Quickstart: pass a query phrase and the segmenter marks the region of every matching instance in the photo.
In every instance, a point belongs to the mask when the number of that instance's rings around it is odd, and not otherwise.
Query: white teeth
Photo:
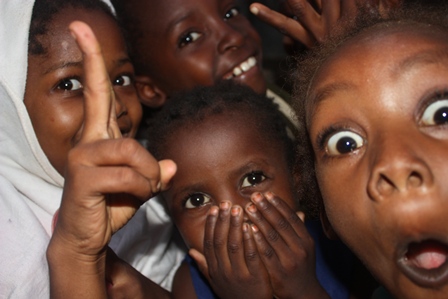
[[[247,62],[248,62],[249,66],[252,67],[256,65],[256,59],[254,57],[250,57]]]
[[[247,72],[245,71],[249,70],[250,66],[248,62],[247,61],[242,63],[241,62],[240,68],[241,66],[242,71]]]
[[[234,76],[238,76],[242,74],[243,72],[243,70],[239,67],[235,67],[233,71]]]
[[[240,75],[245,72],[246,72],[256,65],[257,63],[257,61],[255,57],[250,57],[245,61],[243,61],[240,65],[235,67],[233,70],[233,76],[235,77]],[[232,77],[226,77],[226,79],[230,79]]]

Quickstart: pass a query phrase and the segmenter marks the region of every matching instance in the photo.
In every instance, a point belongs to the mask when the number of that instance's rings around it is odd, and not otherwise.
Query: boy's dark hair
[[[46,35],[48,32],[48,25],[52,20],[53,16],[62,10],[68,7],[100,11],[108,15],[115,20],[115,17],[107,4],[100,0],[36,0],[33,8],[29,33],[29,41],[28,52],[33,55],[45,55],[47,51],[39,40],[39,36]]]
[[[170,135],[178,129],[187,126],[193,126],[201,122],[209,116],[225,113],[242,112],[247,114],[247,122],[256,126],[263,138],[271,140],[272,146],[278,146],[284,153],[289,165],[291,165],[291,174],[295,158],[294,149],[295,147],[293,139],[288,135],[288,131],[285,119],[279,110],[276,104],[270,99],[263,95],[259,95],[250,88],[230,81],[224,81],[209,87],[197,87],[190,91],[175,94],[165,106],[154,117],[142,137],[148,140],[147,149],[158,159],[164,159],[164,149],[167,145],[165,144]]]
[[[393,29],[399,26],[411,26],[415,28],[429,27],[433,30],[438,30],[447,32],[448,38],[448,3],[443,1],[437,4],[427,5],[421,3],[421,1],[404,1],[404,5],[398,9],[392,10],[385,15],[381,15],[377,12],[364,7],[359,7],[360,11],[356,18],[340,24],[338,28],[335,28],[330,37],[325,41],[314,49],[298,57],[297,66],[296,70],[292,75],[292,79],[295,83],[293,95],[294,100],[293,106],[300,123],[303,128],[307,128],[309,120],[306,115],[308,92],[315,76],[319,71],[320,67],[347,42],[365,33],[372,32],[376,32]],[[297,175],[310,184],[310,200],[307,204],[307,208],[317,215],[322,210],[322,201],[315,177],[314,166],[314,155],[307,129],[299,131],[298,144],[298,155],[295,171]]]
[[[115,9],[117,18],[125,32],[129,47],[130,57],[133,62],[136,74],[139,75],[146,75],[147,70],[152,68],[150,67],[144,58],[147,54],[145,50],[133,45],[146,44],[141,42],[150,38],[144,27],[139,24],[144,21],[141,19],[145,17],[145,12],[135,8],[141,3],[141,1],[129,0],[110,0]],[[155,0],[159,2],[164,0]]]

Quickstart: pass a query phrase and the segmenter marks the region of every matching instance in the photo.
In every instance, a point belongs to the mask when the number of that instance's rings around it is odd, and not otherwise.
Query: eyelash
[[[319,133],[316,139],[316,143],[319,151],[325,151],[327,142],[330,137],[337,132],[342,130],[346,130],[346,128],[344,127],[340,127],[332,125]]]

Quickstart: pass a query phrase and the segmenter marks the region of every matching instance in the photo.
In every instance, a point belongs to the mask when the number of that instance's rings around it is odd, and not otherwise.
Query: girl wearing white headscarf
[[[49,287],[48,268],[45,254],[51,234],[52,219],[60,204],[64,179],[51,164],[39,144],[25,106],[23,102],[27,75],[28,40],[29,30],[34,0],[8,0],[0,2],[0,159],[0,298],[49,298]],[[113,237],[110,245],[119,255],[152,280],[170,290],[172,276],[185,253],[171,239],[173,227],[162,205],[157,200],[151,200],[142,206],[133,219]]]

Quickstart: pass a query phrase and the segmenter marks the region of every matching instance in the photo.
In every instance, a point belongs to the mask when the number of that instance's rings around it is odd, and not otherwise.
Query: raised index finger
[[[122,136],[116,122],[114,93],[112,88],[99,43],[90,27],[84,23],[77,20],[70,24],[69,28],[77,43],[83,55],[84,77],[84,127],[82,135],[81,142],[87,142],[102,139],[118,138]]]

